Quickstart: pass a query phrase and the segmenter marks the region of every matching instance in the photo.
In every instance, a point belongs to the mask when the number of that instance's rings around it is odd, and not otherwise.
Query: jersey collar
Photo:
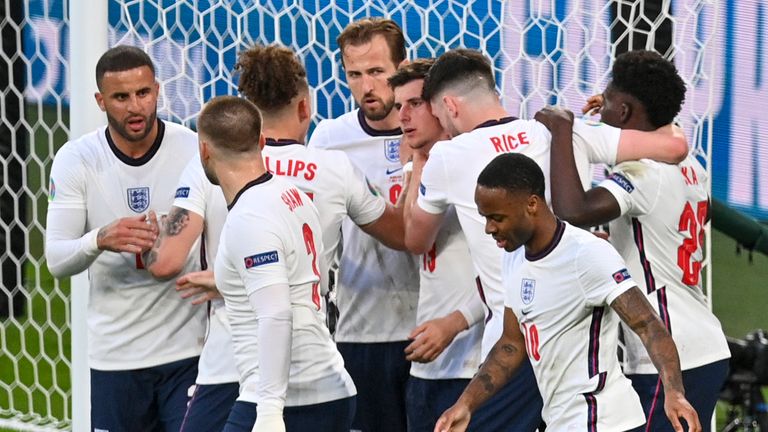
[[[131,158],[118,149],[111,136],[109,128],[108,126],[105,130],[105,136],[110,149],[119,160],[128,165],[137,167],[145,164],[150,161],[159,149],[164,136],[165,127],[163,121],[158,118],[157,120],[158,124],[158,132],[155,140],[147,152],[143,155],[137,158]]]
[[[399,127],[394,129],[386,130],[378,130],[371,127],[367,122],[364,115],[362,109],[358,109],[357,117],[360,125],[363,131],[367,134],[374,137],[402,135],[402,131]]]
[[[513,116],[504,117],[499,119],[494,119],[488,120],[476,126],[473,130],[488,127],[494,126],[507,123],[508,123],[519,119]]]
[[[531,255],[526,252],[525,257],[527,261],[537,261],[542,259],[549,255],[557,246],[561,240],[565,230],[566,224],[561,220],[557,218],[557,227],[553,238],[549,244],[540,252],[536,254]]]
[[[242,194],[252,187],[266,182],[273,178],[273,174],[266,172],[254,180],[253,180],[244,185],[242,189],[238,191],[233,200],[232,203],[227,206],[229,212],[235,205],[239,199]]]
[[[266,142],[265,145],[268,146],[278,147],[282,146],[295,145],[303,145],[303,143],[301,143],[295,140],[291,139],[282,139],[266,138]]]

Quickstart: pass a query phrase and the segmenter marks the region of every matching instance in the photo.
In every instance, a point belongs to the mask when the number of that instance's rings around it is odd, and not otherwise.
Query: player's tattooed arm
[[[151,222],[157,225],[160,233],[153,246],[143,256],[145,266],[156,279],[168,279],[176,276],[183,268],[192,247],[202,232],[203,226],[202,216],[183,208],[174,206],[158,223],[157,218],[150,217]]]
[[[639,336],[660,376],[665,392],[665,412],[676,431],[683,431],[679,418],[685,419],[689,431],[701,431],[701,426],[697,414],[685,397],[678,353],[673,340],[663,323],[639,288],[634,287],[619,296],[611,303],[611,307],[615,310],[623,321]]]
[[[464,391],[454,407],[460,405],[462,409],[471,413],[500,390],[511,378],[524,360],[526,355],[524,339],[519,327],[517,318],[510,308],[505,308],[504,325],[504,330],[502,335],[489,353],[478,372]]]

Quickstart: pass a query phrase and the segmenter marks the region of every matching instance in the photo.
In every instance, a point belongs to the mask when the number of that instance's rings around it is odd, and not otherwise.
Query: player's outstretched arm
[[[420,208],[417,202],[423,169],[427,160],[427,155],[417,151],[413,155],[413,169],[406,193],[407,194],[403,208],[403,215],[405,226],[405,243],[408,250],[414,254],[421,254],[429,252],[436,239],[443,218],[443,214],[434,214],[427,212]]]
[[[684,430],[680,422],[681,418],[685,420],[688,426],[688,431],[701,432],[701,427],[697,414],[685,397],[678,354],[675,344],[663,323],[639,288],[634,287],[619,295],[610,306],[617,312],[620,317],[641,339],[659,374],[664,387],[665,397],[665,412],[675,430],[680,432]]]
[[[200,236],[203,229],[203,217],[196,213],[173,205],[169,214],[159,222],[153,212],[150,212],[150,222],[158,227],[159,235],[149,251],[144,253],[144,265],[155,278],[161,280],[166,280],[177,276],[183,269],[191,248]]]
[[[388,203],[383,214],[374,222],[360,226],[363,231],[375,238],[388,247],[397,250],[406,250],[405,237],[405,230],[402,211],[402,208],[398,208]]]
[[[535,114],[535,119],[545,125],[550,131],[552,136],[550,156],[550,176],[552,207],[557,216],[577,226],[588,227],[608,222],[620,216],[621,212],[620,206],[612,194],[604,188],[595,188],[585,192],[582,188],[575,162],[572,139],[573,123],[573,114],[566,110],[554,107],[546,107]]]
[[[525,358],[526,354],[524,338],[520,330],[517,318],[511,309],[505,307],[504,322],[504,330],[500,338],[491,350],[480,369],[464,391],[456,403],[442,414],[435,427],[434,432],[460,432],[466,430],[473,412],[486,401],[495,394],[509,381]]]

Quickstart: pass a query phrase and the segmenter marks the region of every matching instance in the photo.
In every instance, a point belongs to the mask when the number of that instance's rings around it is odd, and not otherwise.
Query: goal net
[[[614,55],[629,48],[656,49],[676,63],[689,88],[681,119],[689,138],[707,164],[713,106],[713,57],[723,42],[717,31],[721,4],[716,0],[618,0],[460,1],[450,0],[379,0],[299,1],[109,0],[109,15],[93,25],[108,26],[109,46],[128,43],[145,49],[156,62],[161,88],[159,116],[192,126],[202,104],[215,95],[236,94],[237,77],[232,74],[237,52],[253,43],[280,43],[294,49],[305,62],[315,102],[315,120],[338,116],[354,106],[344,79],[335,38],[350,21],[370,16],[387,16],[400,23],[406,33],[409,57],[432,57],[456,46],[481,49],[493,60],[503,101],[512,114],[529,118],[544,104],[559,104],[577,112],[587,96],[603,91]],[[65,0],[0,0],[0,31],[3,37],[0,58],[0,167],[3,179],[0,188],[0,263],[3,267],[0,288],[0,428],[27,430],[64,430],[72,428],[72,387],[88,384],[71,381],[70,322],[85,318],[71,315],[69,281],[53,279],[47,271],[43,250],[48,175],[54,153],[69,137],[69,3]]]

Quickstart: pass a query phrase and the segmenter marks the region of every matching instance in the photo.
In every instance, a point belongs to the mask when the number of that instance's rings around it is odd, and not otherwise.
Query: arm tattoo
[[[181,233],[182,230],[188,225],[189,221],[189,211],[185,209],[178,208],[174,208],[168,215],[164,225],[164,233],[169,236],[175,236]]]

